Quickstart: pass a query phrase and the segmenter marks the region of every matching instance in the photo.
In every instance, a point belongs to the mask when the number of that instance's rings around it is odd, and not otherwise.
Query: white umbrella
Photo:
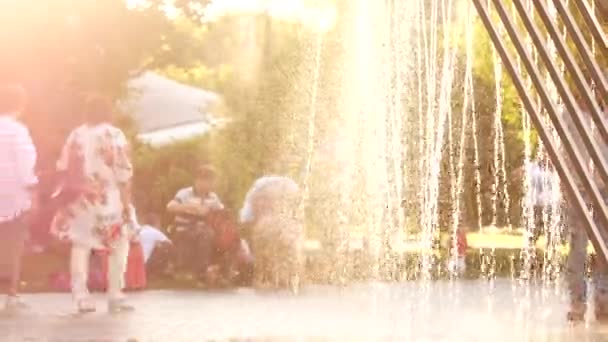
[[[141,141],[155,146],[159,146],[205,134],[217,125],[217,112],[221,104],[220,96],[212,92],[180,83],[152,72],[146,72],[130,81],[128,85],[132,95],[125,104],[126,109],[132,113],[138,127],[138,137]]]

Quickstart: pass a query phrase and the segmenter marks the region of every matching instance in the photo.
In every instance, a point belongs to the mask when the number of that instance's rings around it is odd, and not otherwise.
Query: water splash
[[[470,132],[467,131],[472,104],[472,89],[470,81],[472,79],[473,67],[473,22],[474,18],[472,5],[468,2],[466,11],[465,28],[466,54],[464,82],[462,113],[460,129],[461,130],[459,142],[458,161],[456,167],[456,177],[455,182],[451,182],[453,188],[452,201],[453,205],[452,212],[452,239],[450,256],[452,265],[456,265],[458,258],[458,245],[457,245],[459,229],[462,229],[461,224],[461,217],[462,211],[461,204],[461,200],[464,190],[463,184],[464,180],[465,162],[467,141],[467,137]],[[471,135],[475,135],[474,131]]]
[[[522,190],[524,194],[522,201],[522,208],[524,227],[524,247],[521,252],[521,257],[523,261],[521,278],[528,279],[531,277],[532,265],[534,258],[534,247],[530,243],[535,230],[534,207],[532,192],[532,179],[529,171],[532,164],[532,144],[531,139],[532,131],[530,115],[522,104],[521,108],[524,149],[524,159],[522,167],[523,179]],[[532,89],[532,81],[522,65],[521,57],[517,54],[517,63],[518,69],[522,75],[525,75],[526,88]],[[526,36],[524,42],[528,52],[535,57],[535,49],[530,36]],[[532,1],[528,0],[525,4],[529,13],[534,13]],[[513,13],[517,13],[514,4],[512,8]],[[515,14],[513,18],[519,18]]]
[[[451,40],[453,25],[453,1],[389,1],[382,3],[369,0],[358,0],[352,4],[347,36],[342,115],[346,141],[341,148],[345,154],[356,154],[359,161],[355,171],[345,170],[345,174],[359,174],[362,184],[361,190],[351,193],[360,200],[362,222],[373,278],[379,278],[382,268],[392,268],[393,259],[400,257],[394,245],[395,240],[402,241],[419,232],[418,240],[421,254],[420,269],[423,278],[430,278],[439,266],[435,253],[439,231],[439,224],[442,166],[445,148],[454,150],[453,129],[461,123],[454,123],[452,109],[452,93],[456,69],[457,49]],[[462,180],[458,181],[458,172],[464,172],[452,159],[451,169],[459,169],[450,175],[453,187],[450,191],[452,198],[462,189]],[[466,80],[468,97],[472,100],[473,79],[470,72]],[[416,45],[415,55],[411,55],[407,49]],[[467,120],[460,130],[469,132]],[[466,144],[457,144],[462,150]],[[460,153],[460,159],[464,158],[465,153]],[[473,50],[469,47],[469,59]],[[465,115],[476,115],[467,111]]]
[[[351,133],[343,145],[344,153],[353,153],[352,146],[358,146],[354,153],[359,161],[355,170],[362,184],[354,196],[359,197],[361,205],[359,210],[369,258],[372,277],[376,279],[380,278],[382,269],[390,263],[393,255],[389,241],[393,235],[398,235],[406,220],[403,207],[404,175],[402,157],[407,144],[402,142],[403,128],[402,86],[400,82],[404,77],[404,70],[391,66],[402,63],[403,53],[396,47],[408,39],[393,22],[389,5],[381,4],[368,0],[359,0],[353,3],[351,20],[347,35],[348,39],[347,43],[346,77],[342,112],[346,113],[343,121],[345,126]]]
[[[484,227],[482,223],[482,211],[481,188],[481,171],[479,151],[478,134],[477,114],[475,98],[474,85],[472,72],[467,74],[465,82],[467,83],[470,90],[471,112],[471,135],[473,139],[473,162],[474,186],[476,210],[476,228],[480,229],[481,232],[484,232]],[[472,53],[472,40],[467,42],[467,56]]]
[[[562,214],[561,198],[559,178],[547,160],[543,144],[539,142],[535,160],[532,161],[529,135],[530,127],[529,114],[522,110],[523,114],[525,153],[524,198],[523,208],[526,238],[522,252],[523,264],[522,277],[528,279],[532,276],[533,270],[537,263],[536,254],[535,235],[538,236],[542,233],[546,240],[543,253],[543,268],[541,274],[544,282],[550,282],[557,277],[561,268],[559,264],[561,260],[559,245],[561,238],[562,224],[561,220]],[[540,199],[533,195],[532,182],[530,171],[533,165],[538,165],[541,164],[542,173],[539,180],[542,184],[542,188],[551,190],[549,198]],[[550,95],[560,108],[562,107],[557,89],[553,83],[549,74],[545,73],[545,83]],[[551,38],[546,36],[546,46],[552,59],[558,60],[556,48]],[[547,113],[543,111],[543,119],[549,128],[554,139],[559,144],[559,137],[550,120]],[[526,46],[537,60],[538,56],[529,37],[526,38]],[[557,13],[552,3],[548,5],[550,15],[557,21]],[[532,1],[526,3],[530,13],[534,13]],[[563,74],[563,64],[559,63],[561,68]],[[525,80],[531,85],[529,77]],[[539,200],[547,203],[538,203]],[[536,213],[535,210],[543,210]],[[538,108],[542,108],[539,104]]]
[[[347,24],[343,28],[344,45],[343,78],[336,80],[341,98],[337,111],[340,146],[337,153],[346,156],[339,176],[344,179],[336,189],[342,197],[339,215],[347,217],[340,225],[352,227],[363,237],[372,279],[395,278],[397,261],[412,252],[420,256],[418,265],[406,270],[406,277],[430,279],[445,268],[445,263],[438,263],[437,250],[440,230],[448,231],[456,243],[456,233],[463,225],[464,193],[473,191],[477,217],[469,217],[476,227],[483,230],[481,190],[482,180],[477,110],[474,87],[474,30],[477,19],[470,3],[466,2],[466,16],[455,16],[461,21],[455,24],[454,7],[456,0],[425,1],[421,0],[376,2],[372,0],[357,0],[348,4]],[[503,106],[503,69],[498,54],[493,50],[496,102],[493,125],[494,139],[493,159],[494,173],[484,177],[493,178],[492,225],[501,225],[503,212],[507,226],[511,227],[510,193],[506,169],[505,128],[502,118]],[[312,167],[312,155],[317,152],[315,124],[317,94],[323,40],[319,38],[315,55],[316,71],[313,76],[313,99],[309,118],[307,171]],[[529,114],[522,109],[522,122],[524,146],[524,168],[530,164],[533,148],[532,129]],[[533,229],[533,203],[527,195],[521,203],[527,229]],[[462,79],[462,94],[463,104],[458,113],[452,112],[455,84],[455,79]],[[490,255],[483,261],[487,277],[493,277],[495,261]],[[456,47],[452,37],[464,33],[465,51]],[[524,172],[524,190],[528,193],[530,182],[528,175]],[[464,56],[464,68],[459,71],[459,64]],[[449,206],[442,203],[444,196],[449,198]],[[455,258],[456,254],[453,246],[449,257]],[[475,187],[467,187],[468,176]],[[341,238],[350,239],[348,233]],[[417,243],[409,243],[414,237]]]
[[[402,99],[405,91],[404,84],[409,75],[406,69],[409,65],[403,61],[409,58],[404,46],[406,45],[401,43],[408,40],[408,28],[401,19],[407,16],[408,7],[395,1],[391,1],[388,10],[390,14],[389,27],[389,62],[390,70],[386,71],[387,75],[389,110],[387,124],[389,132],[387,160],[389,185],[392,191],[388,200],[391,205],[391,233],[390,237],[392,241],[403,242],[408,235],[405,231],[406,217],[405,210],[403,205],[407,179],[405,165],[409,147],[404,122],[404,114],[405,110]]]
[[[449,1],[435,2],[431,3],[431,30],[432,34],[431,47],[438,45],[437,32],[440,27],[444,30],[442,51],[441,55],[442,61],[438,60],[438,55],[432,55],[430,64],[432,79],[439,80],[439,83],[435,82],[431,85],[427,85],[426,136],[425,142],[427,146],[427,172],[425,178],[424,207],[422,218],[422,243],[428,252],[424,253],[422,263],[423,277],[427,277],[434,264],[434,253],[429,252],[435,249],[439,233],[439,191],[441,172],[441,163],[448,118],[451,114],[451,96],[453,87],[454,71],[455,48],[451,42],[451,25],[447,22],[452,18],[453,2]],[[437,22],[439,18],[439,12],[443,21],[441,26]],[[441,73],[437,74],[440,66],[439,62],[441,62]]]
[[[307,143],[306,156],[306,161],[302,185],[303,183],[303,196],[299,208],[299,212],[303,215],[310,196],[310,178],[312,170],[316,144],[315,143],[317,108],[319,80],[321,69],[321,58],[323,47],[323,33],[318,33],[315,46],[315,62],[313,79],[311,89],[311,97],[310,110],[308,118]]]
[[[494,132],[493,151],[493,162],[494,181],[492,185],[492,215],[493,219],[491,226],[496,228],[498,216],[498,202],[502,199],[506,224],[509,229],[512,229],[510,222],[510,197],[508,189],[507,173],[505,164],[506,154],[504,140],[504,130],[502,121],[503,103],[503,69],[502,62],[494,46],[492,49],[492,56],[494,68],[495,90],[495,96],[496,100],[494,118],[494,124],[493,128]],[[498,34],[502,34],[500,28]]]
[[[549,203],[544,209],[542,214],[544,223],[543,232],[547,241],[545,245],[546,247],[543,254],[543,277],[546,282],[550,282],[558,277],[560,270],[559,265],[561,261],[560,250],[559,246],[562,239],[561,235],[562,227],[561,216],[562,218],[561,192],[560,179],[548,161],[545,166],[549,172],[545,173],[544,181],[546,188],[551,189]],[[564,64],[558,57],[556,46],[550,36],[546,37],[547,43],[547,49],[552,60],[558,61],[558,65],[562,75],[565,75]],[[546,75],[546,82],[549,94],[555,103],[558,103],[558,110],[563,110],[563,105],[560,100],[561,98],[554,83],[552,81],[550,75]],[[548,2],[548,13],[552,20],[557,21],[558,17],[557,11],[553,2]],[[559,136],[553,125],[548,125],[551,129],[554,140],[558,140]],[[545,119],[550,122],[549,118]],[[546,153],[543,149],[543,154]]]
[[[436,114],[436,110],[437,64],[437,55],[432,51],[437,51],[437,36],[439,28],[437,24],[439,2],[435,1],[430,3],[430,20],[426,16],[426,3],[421,1],[421,12],[419,18],[423,34],[422,36],[425,53],[426,77],[425,83],[426,87],[426,109],[418,115],[425,113],[424,128],[424,156],[425,162],[424,166],[423,187],[421,227],[422,231],[421,237],[423,250],[421,262],[422,276],[425,280],[430,278],[434,262],[432,250],[438,223],[436,212],[437,208],[439,167],[434,161],[438,144],[438,139],[443,140],[443,124]],[[431,24],[427,26],[427,20]]]

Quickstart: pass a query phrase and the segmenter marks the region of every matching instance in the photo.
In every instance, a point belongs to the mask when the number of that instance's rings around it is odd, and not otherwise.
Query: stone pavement
[[[69,315],[71,309],[70,296],[66,294],[47,294],[25,295],[24,299],[33,307],[31,311],[18,317],[0,317],[0,341],[47,341],[51,342],[110,341],[442,341],[458,342],[491,341],[545,341],[549,342],[572,341],[608,341],[608,328],[604,329],[593,323],[572,327],[564,321],[566,298],[561,288],[527,285],[504,280],[492,284],[485,281],[474,281],[390,284],[370,283],[355,285],[344,288],[316,286],[307,288],[297,296],[286,293],[258,292],[248,289],[220,292],[157,291],[132,294],[130,300],[137,308],[136,312],[111,316],[106,313],[103,297],[97,296],[99,313],[83,317]]]

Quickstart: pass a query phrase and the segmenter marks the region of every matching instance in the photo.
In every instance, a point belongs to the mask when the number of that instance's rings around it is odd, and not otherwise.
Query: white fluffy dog
[[[300,214],[299,216],[300,194],[299,187],[290,179],[282,177],[277,177],[274,179],[266,182],[264,186],[249,198],[255,218],[251,233],[251,246],[255,255],[254,272],[254,286],[258,288],[290,288],[295,292],[299,290],[300,277],[303,264],[304,226]]]
[[[275,215],[277,216],[264,216],[257,222],[253,228],[252,235],[252,247],[255,252],[254,275],[254,286],[258,288],[289,288],[297,293],[299,286],[301,269],[303,261],[303,229],[302,224],[291,218]]]

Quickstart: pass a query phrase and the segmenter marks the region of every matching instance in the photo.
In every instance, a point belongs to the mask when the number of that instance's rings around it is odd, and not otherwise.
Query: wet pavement
[[[18,317],[0,317],[0,341],[251,341],[490,341],[494,342],[509,341],[608,341],[608,329],[595,322],[571,326],[564,320],[567,298],[563,289],[556,285],[540,286],[505,280],[498,280],[494,282],[480,281],[438,282],[426,283],[421,281],[398,284],[366,283],[342,288],[327,286],[306,287],[298,296],[283,292],[258,292],[248,289],[220,292],[155,291],[132,294],[129,299],[137,308],[136,312],[117,315],[108,315],[102,296],[96,296],[99,312],[85,317],[76,317],[69,314],[71,309],[70,296],[66,294],[47,294],[25,295],[24,299],[33,307],[30,311]]]

